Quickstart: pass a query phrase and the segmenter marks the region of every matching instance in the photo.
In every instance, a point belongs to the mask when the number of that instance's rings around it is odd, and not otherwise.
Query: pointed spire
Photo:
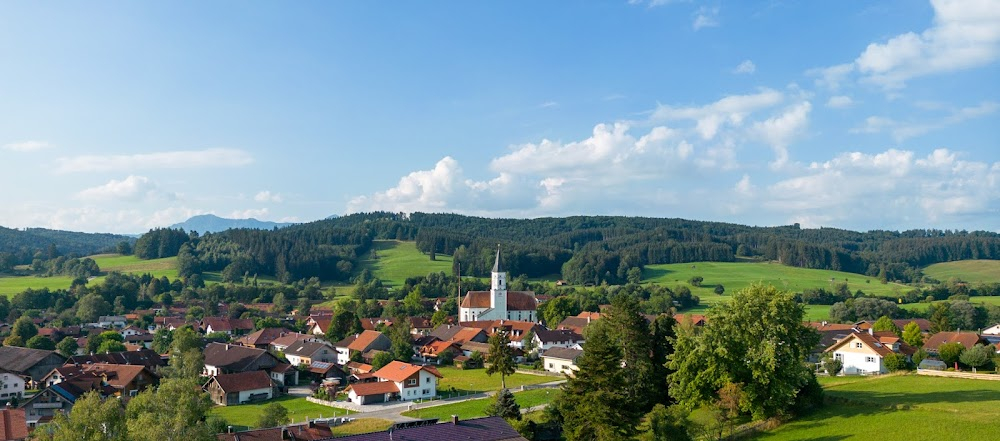
[[[500,244],[498,244],[496,258],[494,266],[492,270],[493,273],[497,273],[501,272],[500,257]]]

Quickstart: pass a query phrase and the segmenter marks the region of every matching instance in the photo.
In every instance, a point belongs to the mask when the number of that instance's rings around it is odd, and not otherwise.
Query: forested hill
[[[53,253],[64,255],[84,256],[115,249],[116,245],[122,242],[133,243],[136,239],[131,237],[111,234],[98,234],[62,231],[37,228],[21,230],[0,227],[0,267],[5,263],[14,264],[30,264],[36,252],[41,252],[46,255]],[[55,250],[50,250],[50,246],[55,246]]]
[[[733,261],[739,258],[768,260],[799,267],[840,270],[892,280],[913,281],[922,277],[919,268],[933,263],[970,259],[1000,259],[1000,237],[997,233],[930,230],[857,232],[830,228],[803,229],[798,226],[756,227],[725,223],[656,218],[593,216],[528,219],[490,219],[450,214],[402,214],[378,212],[351,215],[288,227],[277,231],[235,230],[193,238],[181,260],[193,269],[230,270],[230,274],[260,273],[295,279],[315,276],[323,279],[346,280],[352,276],[359,260],[368,254],[373,239],[415,240],[421,252],[453,254],[456,268],[460,263],[463,274],[485,276],[492,266],[497,243],[503,245],[504,266],[514,275],[540,276],[557,274],[574,283],[625,283],[632,269],[652,264],[704,261]],[[173,235],[168,248],[139,241],[135,250],[157,248],[147,257],[163,257],[179,250],[187,236]],[[161,236],[169,236],[166,230],[157,230]]]

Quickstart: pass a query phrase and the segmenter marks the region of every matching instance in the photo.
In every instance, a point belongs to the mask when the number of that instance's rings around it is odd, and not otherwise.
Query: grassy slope
[[[485,408],[493,401],[492,397],[455,403],[404,412],[403,415],[421,419],[436,418],[443,420],[449,419],[451,415],[457,415],[461,420],[485,416]],[[524,409],[552,402],[559,389],[536,389],[522,392],[515,392],[515,398],[520,407]]]
[[[0,295],[9,296],[22,292],[29,288],[34,289],[48,288],[51,289],[68,289],[72,282],[73,278],[66,276],[45,277],[25,276],[17,277],[0,277]]]
[[[344,416],[350,412],[342,409],[338,409],[307,402],[305,398],[298,398],[286,396],[262,403],[232,406],[217,406],[212,408],[209,413],[223,417],[232,425],[243,426],[253,426],[262,411],[263,407],[274,402],[278,402],[289,411],[289,416],[293,422],[302,422],[307,416],[311,419]]]
[[[428,256],[417,250],[415,242],[392,241],[376,241],[375,246],[378,255],[378,259],[367,258],[361,261],[361,268],[367,268],[384,283],[390,286],[400,286],[404,284],[406,277],[425,276],[432,272],[443,271],[447,274],[451,274],[452,260],[451,256],[438,254],[435,261],[431,261]]]
[[[98,255],[91,256],[99,266],[102,272],[107,273],[112,271],[116,271],[124,273],[148,273],[156,277],[166,276],[172,280],[177,278],[176,261],[176,257],[158,259],[144,260],[138,258],[134,256],[129,256],[113,254]]]
[[[765,440],[866,440],[877,439],[883,441],[928,439],[945,440],[1000,439],[1000,426],[988,422],[996,420],[1000,413],[1000,381],[970,380],[907,375],[870,378],[839,382],[832,378],[825,387],[828,395],[853,400],[851,404],[831,404],[816,413],[795,420],[757,438]]]
[[[949,262],[934,264],[924,268],[924,274],[940,281],[946,281],[952,278],[957,278],[961,280],[973,283],[990,282],[1000,282],[1000,260],[968,260],[964,261]]]

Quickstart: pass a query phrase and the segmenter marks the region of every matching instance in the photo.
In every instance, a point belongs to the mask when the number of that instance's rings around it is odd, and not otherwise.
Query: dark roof
[[[295,441],[309,441],[327,439],[334,436],[328,424],[311,423],[252,430],[240,432],[217,434],[216,441],[282,441],[286,440]]]
[[[533,311],[537,309],[537,302],[533,291],[507,291],[507,311]],[[464,308],[491,308],[491,291],[469,291],[463,299],[461,306]]]
[[[498,243],[495,262],[492,271],[494,273],[498,273],[502,271],[501,267],[500,252],[500,247]]]
[[[584,351],[570,348],[561,348],[557,347],[546,350],[542,355],[542,357],[555,358],[574,361],[576,360],[576,358],[583,354]]]
[[[27,371],[51,355],[55,355],[63,359],[65,359],[55,351],[47,350],[34,349],[12,346],[4,346],[0,348],[0,368],[19,374],[26,374]]]
[[[244,336],[237,340],[240,344],[248,346],[268,345],[278,338],[293,331],[283,328],[263,328],[255,332]]]
[[[352,389],[357,396],[365,396],[387,394],[385,393],[401,392],[394,382],[388,381],[380,382],[357,383],[353,384],[348,388]]]
[[[454,335],[463,329],[463,327],[458,325],[446,324],[440,325],[431,332],[430,336],[435,337],[441,340],[451,340]]]
[[[209,343],[204,350],[204,363],[210,366],[225,367],[231,370],[238,371],[242,370],[260,357],[266,356],[267,351],[260,349],[242,346],[219,343]]]
[[[87,355],[74,356],[67,360],[66,364],[80,364],[103,363],[114,364],[141,365],[146,367],[153,371],[157,368],[167,364],[161,355],[151,349],[145,348],[140,348],[139,350]]]
[[[339,437],[335,441],[424,441],[428,440],[447,441],[527,441],[508,423],[501,417],[485,417],[466,420],[460,420],[456,423],[447,422],[416,427],[400,428],[393,429],[391,433],[387,431]]]
[[[335,349],[329,345],[324,343],[301,341],[287,347],[284,351],[286,355],[288,354],[300,356],[311,356],[320,350],[326,348],[335,353]]]
[[[904,329],[906,325],[912,322],[916,323],[921,332],[930,332],[932,325],[930,321],[926,319],[920,318],[916,318],[912,319],[896,319],[892,321],[900,330]]]
[[[209,380],[210,384],[213,381],[218,383],[222,390],[229,393],[269,388],[273,386],[272,382],[267,372],[260,370],[254,371],[218,375]]]
[[[562,342],[566,341],[571,343],[574,342],[584,341],[584,337],[581,335],[571,330],[548,330],[539,328],[534,332],[541,342],[545,343]]]

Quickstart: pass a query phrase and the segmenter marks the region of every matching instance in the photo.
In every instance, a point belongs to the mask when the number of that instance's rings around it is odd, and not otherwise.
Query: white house
[[[372,374],[380,381],[373,383],[355,383],[348,388],[348,398],[356,404],[361,405],[397,400],[408,401],[431,398],[436,396],[438,379],[442,378],[441,374],[432,366],[420,366],[398,361],[394,361]]]
[[[285,348],[284,355],[292,366],[309,365],[314,361],[329,362],[333,362],[337,360],[337,352],[332,346],[325,342],[313,342],[301,341]]]
[[[123,316],[100,316],[97,323],[97,327],[106,328],[120,328],[125,326],[127,322],[126,318]]]
[[[0,392],[0,405],[8,402],[14,398],[20,399],[22,397],[25,390],[25,381],[20,375],[4,370],[0,369]]]
[[[539,328],[534,332],[533,342],[536,349],[543,354],[548,350],[554,348],[575,348],[581,346],[585,341],[583,336],[571,330],[566,329],[558,330],[548,330]]]
[[[994,326],[987,328],[980,333],[983,335],[991,335],[1000,336],[1000,324],[999,324],[994,325]]]
[[[574,375],[579,369],[575,361],[583,354],[583,350],[568,348],[554,347],[544,352],[541,358],[543,366],[546,371],[563,374]]]
[[[874,374],[887,373],[888,371],[883,362],[885,356],[896,353],[906,356],[912,355],[913,348],[903,343],[891,332],[880,335],[869,330],[868,332],[860,331],[854,331],[825,350],[826,353],[832,353],[835,359],[840,360],[843,364],[842,373],[846,375],[859,374]]]

